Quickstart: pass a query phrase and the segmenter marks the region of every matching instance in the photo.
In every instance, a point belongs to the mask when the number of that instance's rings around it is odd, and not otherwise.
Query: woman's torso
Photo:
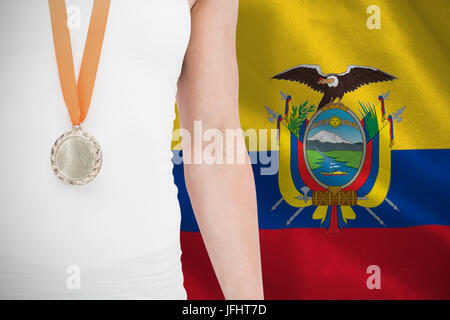
[[[159,260],[170,261],[179,279],[179,229],[180,217],[176,187],[173,182],[170,143],[173,124],[176,87],[190,33],[189,9],[188,0],[112,0],[105,37],[90,109],[83,128],[98,140],[102,148],[104,160],[99,176],[85,186],[65,185],[54,176],[49,158],[51,148],[57,137],[72,127],[61,91],[54,51],[48,1],[9,0],[2,3],[0,15],[1,36],[0,55],[0,195],[0,271],[12,269],[11,260],[17,265],[38,265],[36,269],[50,267],[65,271],[67,265],[78,265],[99,270],[128,261],[145,260],[150,266]],[[92,0],[67,0],[75,69],[78,74],[92,6]],[[157,268],[144,267],[151,270],[132,275],[158,278]]]

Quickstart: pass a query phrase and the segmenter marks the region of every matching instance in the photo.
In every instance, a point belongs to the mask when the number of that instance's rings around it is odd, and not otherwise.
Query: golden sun
[[[334,128],[336,128],[340,126],[341,125],[341,121],[339,117],[335,116],[334,116],[329,119],[329,125]]]

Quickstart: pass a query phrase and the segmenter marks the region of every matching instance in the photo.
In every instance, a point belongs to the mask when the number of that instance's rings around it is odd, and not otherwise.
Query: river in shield
[[[328,186],[341,186],[347,183],[352,180],[358,169],[347,166],[344,162],[339,162],[332,158],[327,156],[323,153],[319,151],[324,158],[321,162],[317,163],[321,166],[311,171],[319,181]],[[338,172],[341,172],[345,174],[338,174]]]

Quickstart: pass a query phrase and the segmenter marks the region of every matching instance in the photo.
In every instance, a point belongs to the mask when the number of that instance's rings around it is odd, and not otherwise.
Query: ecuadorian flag
[[[449,74],[450,29],[447,20],[450,15],[450,1],[391,0],[242,0],[240,4],[238,31],[238,55],[240,74],[240,110],[243,130],[266,129],[268,135],[258,135],[258,144],[249,143],[248,147],[253,166],[257,191],[265,297],[271,299],[450,299],[450,160]],[[314,168],[307,168],[305,137],[314,125],[339,124],[327,119],[312,119],[314,112],[310,112],[302,123],[293,130],[291,119],[304,103],[318,105],[323,95],[300,83],[273,79],[274,75],[300,64],[319,65],[324,74],[345,72],[350,64],[377,68],[398,78],[394,81],[372,83],[345,94],[341,101],[358,120],[338,118],[344,124],[361,126],[365,139],[364,157],[357,179],[341,190],[327,189],[314,176]],[[198,230],[184,182],[182,164],[176,164],[173,169],[182,211],[182,242],[185,285],[190,299],[219,299],[223,298]],[[311,155],[317,157],[316,164],[327,157],[312,150]]]

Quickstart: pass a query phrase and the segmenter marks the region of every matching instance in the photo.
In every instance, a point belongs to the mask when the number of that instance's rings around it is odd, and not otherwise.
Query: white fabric
[[[49,162],[50,150],[57,137],[70,128],[71,124],[61,91],[54,51],[48,1],[2,0],[0,4],[0,254],[0,296],[20,298],[57,297],[95,298],[100,297],[131,296],[135,298],[185,298],[181,269],[179,237],[180,215],[176,187],[173,182],[170,143],[173,125],[176,85],[190,34],[190,15],[188,0],[112,0],[99,69],[89,112],[83,128],[98,140],[102,148],[104,160],[99,176],[85,186],[67,186],[55,177]],[[81,13],[80,28],[71,28],[72,47],[77,75],[80,66],[93,0],[67,0],[67,7]],[[65,287],[67,265],[79,265],[87,279],[82,278],[83,288],[74,295]],[[125,269],[141,258],[141,269],[116,273],[117,268]],[[144,283],[130,281],[136,274]],[[110,283],[103,287],[98,283]],[[7,275],[16,273],[15,278]]]

